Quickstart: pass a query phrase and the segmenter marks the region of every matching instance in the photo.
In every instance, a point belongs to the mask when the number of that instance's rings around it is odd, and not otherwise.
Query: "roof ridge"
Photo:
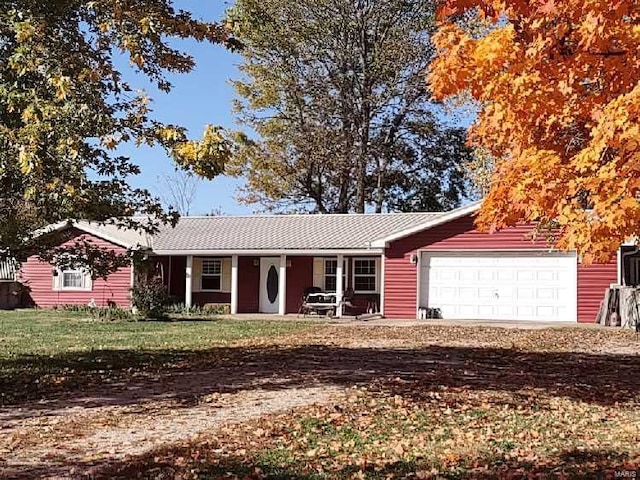
[[[437,212],[423,211],[421,212],[390,212],[374,213],[370,212],[364,213],[318,213],[296,214],[250,214],[228,215],[195,215],[181,216],[180,219],[198,219],[221,218],[280,218],[303,217],[307,218],[328,217],[334,217],[357,216],[361,217],[366,216],[384,216],[407,215],[415,216],[420,215],[441,215],[447,212]]]

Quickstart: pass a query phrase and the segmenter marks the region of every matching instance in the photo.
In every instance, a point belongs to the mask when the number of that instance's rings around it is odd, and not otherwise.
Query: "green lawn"
[[[125,369],[129,373],[138,369],[171,368],[186,360],[192,360],[207,350],[244,339],[256,339],[277,336],[311,327],[309,323],[299,322],[217,320],[213,319],[149,322],[99,321],[89,318],[86,312],[20,310],[0,313],[0,404],[12,403],[21,399],[42,395],[57,387],[66,388],[114,376]]]

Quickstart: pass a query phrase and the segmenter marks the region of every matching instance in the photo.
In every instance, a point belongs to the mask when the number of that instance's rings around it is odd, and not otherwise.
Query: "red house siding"
[[[131,267],[122,268],[110,275],[107,280],[97,279],[93,281],[92,290],[88,291],[54,291],[53,286],[53,268],[51,264],[40,261],[37,257],[31,256],[23,263],[21,271],[21,279],[23,284],[30,288],[29,296],[33,305],[42,308],[48,308],[59,305],[74,304],[87,304],[93,300],[100,306],[105,306],[112,302],[122,307],[130,307],[130,291]],[[118,253],[123,253],[125,249],[100,238],[76,230],[72,239],[62,244],[62,246],[74,243],[76,239],[89,240],[96,246],[110,249]]]
[[[617,256],[613,255],[608,263],[603,264],[579,265],[577,279],[578,285],[578,321],[582,323],[595,323],[597,314],[604,296],[605,291],[611,283],[618,283],[618,277]]]
[[[238,257],[238,313],[259,313],[260,266],[254,266],[254,261],[259,261],[259,257]]]
[[[231,294],[228,292],[192,292],[192,301],[194,305],[198,305],[202,306],[209,303],[221,303],[230,304],[231,298]]]
[[[523,225],[502,230],[493,234],[481,232],[475,228],[473,218],[469,215],[434,228],[395,241],[387,249],[385,259],[385,298],[384,313],[387,318],[415,318],[417,298],[417,266],[410,263],[410,256],[418,250],[497,250],[549,248],[544,238],[533,239],[529,235],[534,227],[530,225]],[[616,281],[617,271],[615,256],[607,265],[578,266],[578,322],[594,322],[605,287]]]
[[[286,313],[297,313],[299,309],[305,289],[313,284],[313,257],[287,257],[287,261],[291,261],[291,267],[287,267],[286,284]]]

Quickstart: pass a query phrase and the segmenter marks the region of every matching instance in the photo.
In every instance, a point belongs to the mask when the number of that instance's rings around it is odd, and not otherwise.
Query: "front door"
[[[261,258],[260,263],[260,313],[278,313],[279,309],[279,279],[280,257]]]

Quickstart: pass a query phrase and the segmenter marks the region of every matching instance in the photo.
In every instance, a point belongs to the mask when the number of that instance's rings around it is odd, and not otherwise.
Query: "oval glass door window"
[[[267,290],[267,295],[269,302],[273,304],[276,300],[278,296],[278,273],[276,268],[272,265],[268,270],[266,286]]]

